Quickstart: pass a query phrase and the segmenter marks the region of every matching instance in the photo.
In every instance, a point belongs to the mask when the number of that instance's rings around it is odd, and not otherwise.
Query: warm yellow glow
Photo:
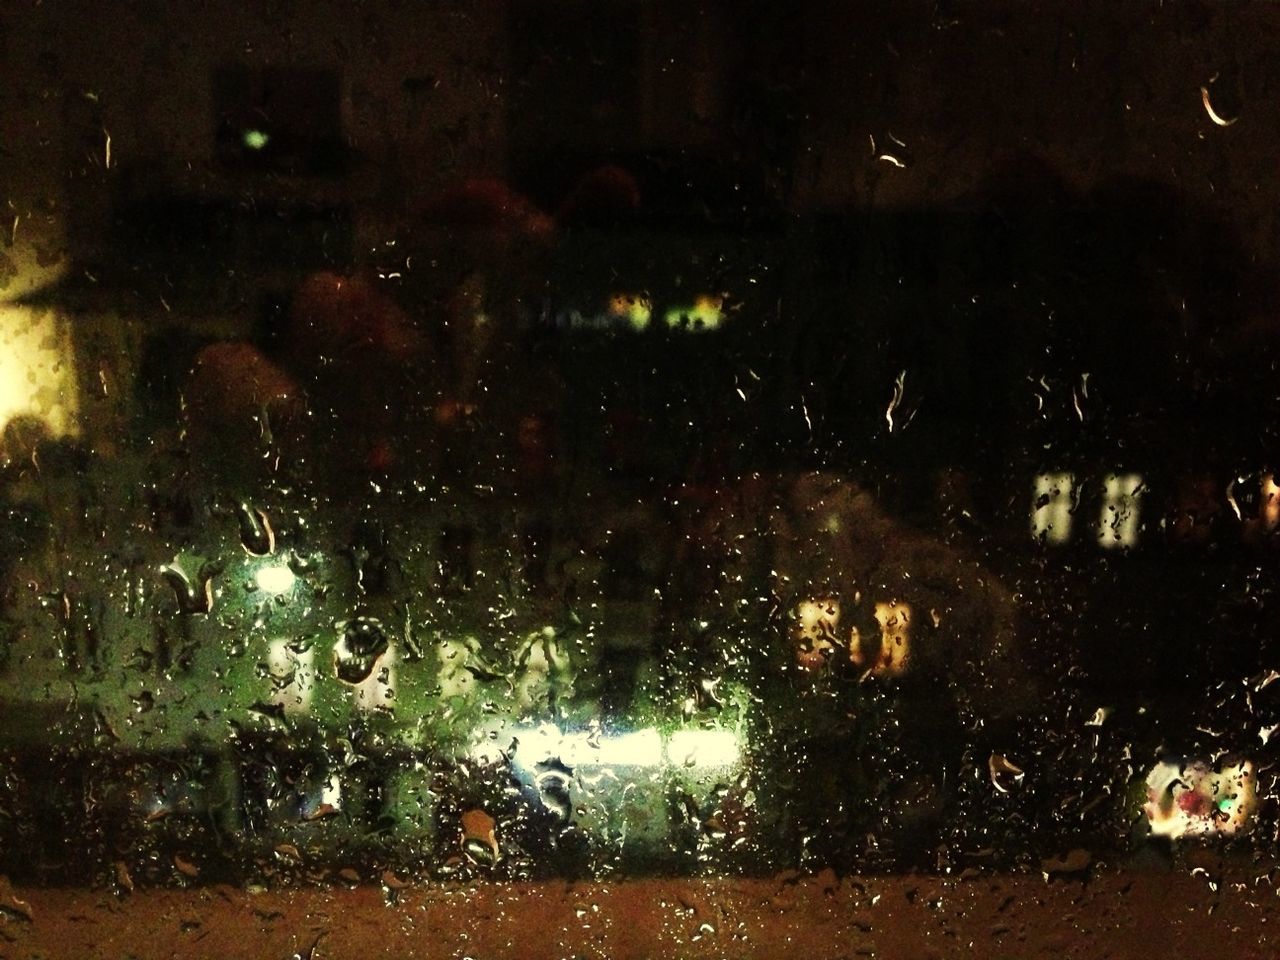
[[[53,438],[77,434],[78,396],[71,325],[53,310],[10,303],[0,303],[0,433],[17,418],[29,417],[37,419]]]
[[[729,768],[735,766],[740,759],[740,745],[735,731],[723,729],[683,729],[672,733],[668,746],[668,762],[677,769],[695,768],[700,770]]]
[[[624,320],[632,328],[636,330],[642,330],[649,324],[652,313],[651,301],[645,295],[624,293],[611,296],[609,303],[609,314],[611,318]]]
[[[693,331],[704,331],[718,329],[723,319],[723,297],[708,295],[697,296],[692,306],[681,306],[668,309],[664,318],[667,326],[674,329],[681,328]]]
[[[1062,544],[1069,540],[1071,536],[1073,476],[1069,473],[1058,472],[1038,475],[1034,481],[1031,523],[1033,536],[1053,544]]]
[[[1099,543],[1105,548],[1118,548],[1135,546],[1138,540],[1140,499],[1144,491],[1142,475],[1137,474],[1120,474],[1106,476],[1104,501],[1101,512],[1099,530]]]
[[[1146,778],[1148,797],[1144,810],[1153,834],[1173,838],[1214,834],[1231,835],[1248,830],[1257,801],[1255,768],[1252,762],[1248,760],[1228,765],[1215,772],[1205,763],[1178,764],[1165,762],[1155,765]]]
[[[255,573],[255,584],[258,589],[274,595],[284,594],[293,588],[297,578],[287,565],[279,564],[271,564],[259,567]]]
[[[484,737],[473,746],[472,755],[477,760],[490,762],[508,756],[514,768],[527,776],[536,776],[548,760],[555,759],[570,769],[593,776],[599,768],[660,768],[665,764],[673,769],[706,771],[733,767],[741,760],[741,745],[736,731],[725,729],[684,728],[673,731],[666,741],[654,726],[620,733],[603,733],[598,730],[566,732],[547,722],[535,727],[515,727],[496,740]]]
[[[1280,524],[1280,488],[1273,475],[1267,475],[1262,478],[1261,489],[1261,517],[1265,531],[1275,531]]]
[[[565,738],[568,748],[565,752],[581,766],[618,766],[652,767],[661,764],[661,737],[653,727],[626,733],[592,738],[580,735],[573,738]]]
[[[910,647],[910,628],[912,616],[911,608],[907,603],[893,602],[879,602],[875,604],[875,617],[881,629],[880,649],[876,661],[869,666],[872,672],[880,675],[897,676],[907,669]]]
[[[501,853],[497,837],[497,821],[484,810],[477,808],[463,812],[461,819],[461,841],[462,849],[469,859],[476,859],[475,855],[484,850],[483,858],[496,862],[500,859]]]
[[[798,604],[794,616],[793,635],[797,663],[806,669],[818,667],[826,663],[835,646],[833,642],[840,618],[840,604],[836,599],[807,599]]]

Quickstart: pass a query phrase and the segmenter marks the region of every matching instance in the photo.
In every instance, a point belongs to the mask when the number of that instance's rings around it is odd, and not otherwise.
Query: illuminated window
[[[365,680],[355,686],[354,701],[357,708],[363,711],[388,710],[394,706],[396,692],[395,647],[390,645],[386,652],[379,657],[375,668]]]
[[[1280,488],[1275,479],[1274,475],[1268,474],[1261,479],[1261,499],[1260,512],[1263,528],[1267,531],[1275,531],[1280,524]]]
[[[694,332],[711,331],[719,328],[723,320],[723,301],[721,297],[705,295],[696,297],[692,305],[682,305],[669,308],[664,315],[665,322],[668,328]]]
[[[1057,472],[1037,475],[1034,483],[1031,522],[1033,536],[1048,543],[1057,544],[1067,543],[1071,536],[1073,480],[1071,473]]]
[[[898,676],[907,669],[910,649],[911,608],[908,604],[894,601],[875,603],[875,617],[880,629],[880,636],[877,644],[868,649],[856,627],[852,628],[850,638],[850,659],[857,666],[879,676]]]
[[[71,326],[53,311],[0,301],[0,432],[11,423],[28,423],[42,436],[59,437],[78,433],[76,418],[78,403]]]
[[[287,713],[305,714],[310,710],[315,684],[314,649],[309,646],[297,648],[288,640],[280,639],[271,642],[268,653],[268,666],[273,689],[271,703],[278,705]]]
[[[881,640],[879,654],[871,668],[875,673],[896,676],[905,671],[909,659],[910,645],[911,607],[907,604],[894,601],[875,603],[875,617],[881,629]]]
[[[817,669],[825,664],[834,648],[834,639],[840,616],[840,603],[833,599],[813,599],[800,602],[796,609],[793,630],[797,664],[804,669]]]
[[[616,294],[610,298],[608,310],[609,317],[614,320],[614,324],[629,327],[635,330],[643,330],[649,323],[652,311],[651,302],[647,297],[639,294]]]
[[[1100,517],[1099,542],[1105,549],[1134,547],[1138,539],[1140,495],[1144,492],[1142,476],[1138,474],[1118,474],[1108,476],[1105,481],[1104,498]]]
[[[1153,835],[1177,838],[1186,836],[1232,835],[1249,830],[1256,802],[1256,777],[1253,762],[1228,763],[1216,772],[1202,762],[1178,763],[1162,762],[1153,767],[1146,779],[1148,797],[1144,812]]]

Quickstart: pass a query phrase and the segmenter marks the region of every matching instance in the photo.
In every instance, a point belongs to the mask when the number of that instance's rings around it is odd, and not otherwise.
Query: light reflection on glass
[[[53,437],[78,434],[75,418],[78,411],[74,351],[69,324],[62,322],[54,311],[0,302],[0,431],[19,417],[35,417]]]
[[[288,566],[272,564],[261,566],[257,569],[254,576],[254,582],[259,590],[274,595],[284,594],[293,588],[296,581],[296,576]]]
[[[1267,531],[1275,531],[1280,524],[1280,485],[1276,481],[1274,475],[1268,474],[1263,477],[1261,483],[1261,518],[1263,522],[1263,528]]]
[[[737,764],[740,758],[740,746],[736,734],[731,730],[695,729],[675,731],[670,738],[667,752],[669,761],[676,767],[703,769],[718,769],[731,767]]]
[[[633,329],[639,331],[645,329],[649,324],[652,313],[652,305],[648,298],[639,294],[624,294],[614,294],[610,299],[608,311],[610,317],[622,320]]]
[[[314,649],[308,648],[298,651],[291,649],[289,640],[277,639],[270,642],[268,653],[268,666],[274,686],[271,702],[279,705],[288,713],[305,714],[310,710],[315,684]]]
[[[1140,498],[1143,491],[1143,478],[1137,473],[1108,475],[1105,480],[1104,496],[1099,525],[1099,544],[1106,549],[1127,548],[1136,545],[1138,539]]]
[[[1037,475],[1034,484],[1031,523],[1033,536],[1052,544],[1066,543],[1071,537],[1073,475],[1064,471]]]
[[[1252,761],[1225,765],[1217,772],[1201,761],[1184,764],[1165,762],[1157,764],[1146,777],[1147,797],[1144,812],[1153,834],[1173,838],[1218,834],[1230,836],[1248,830],[1257,800],[1255,770]]]
[[[717,296],[703,295],[697,297],[692,305],[674,307],[667,310],[664,319],[668,328],[695,331],[708,331],[716,329],[721,325],[723,318],[722,306],[723,300]]]
[[[663,737],[655,726],[612,735],[592,730],[564,733],[551,723],[534,727],[521,727],[500,736],[497,741],[486,739],[472,747],[474,759],[493,762],[506,753],[515,769],[527,773],[536,773],[538,765],[554,759],[570,769],[600,767],[658,768],[667,765],[680,769],[695,768],[706,769],[731,767],[740,761],[741,747],[737,732],[726,729],[678,729],[670,735],[664,747]]]

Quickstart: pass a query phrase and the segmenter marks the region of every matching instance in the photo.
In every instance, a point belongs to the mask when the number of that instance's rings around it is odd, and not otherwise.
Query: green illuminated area
[[[262,130],[253,128],[244,130],[242,137],[242,142],[245,147],[251,150],[258,151],[264,149],[269,142],[270,138],[269,134]]]
[[[252,504],[208,501],[209,521],[178,541],[158,542],[125,582],[103,577],[102,588],[130,598],[129,603],[98,605],[85,594],[31,597],[8,660],[3,746],[78,749],[100,740],[138,782],[118,799],[123,824],[143,837],[215,819],[223,833],[270,857],[275,847],[337,851],[370,845],[371,824],[383,824],[386,862],[438,864],[440,798],[493,810],[500,820],[498,863],[543,835],[542,817],[557,816],[591,839],[585,855],[604,865],[622,857],[653,858],[676,843],[669,799],[679,794],[690,809],[712,809],[716,790],[745,771],[751,702],[745,684],[721,684],[713,710],[673,696],[651,640],[656,607],[597,594],[578,616],[554,615],[504,588],[441,589],[438,524],[477,512],[474,504],[433,489],[403,514],[417,518],[391,590],[372,573],[383,561],[369,540],[354,539],[345,511],[292,492],[273,491]],[[643,650],[622,698],[604,688],[606,665]],[[501,563],[507,531],[495,529],[476,545],[477,562]],[[155,781],[157,757],[167,757],[188,774],[177,786]],[[138,499],[114,512],[118,535],[140,520]],[[518,784],[521,800],[471,781]],[[94,617],[92,633],[108,641],[91,645],[76,624]],[[540,768],[564,768],[560,782],[547,784]],[[262,782],[283,783],[281,795],[262,793]],[[78,580],[85,583],[94,559],[85,556]]]
[[[648,297],[638,294],[618,294],[610,298],[608,312],[610,316],[622,321],[633,330],[638,331],[644,330],[650,322],[652,314],[652,304]]]
[[[664,317],[666,326],[671,329],[688,330],[694,332],[717,330],[724,320],[723,307],[723,297],[704,295],[696,298],[692,305],[672,307],[665,312]]]

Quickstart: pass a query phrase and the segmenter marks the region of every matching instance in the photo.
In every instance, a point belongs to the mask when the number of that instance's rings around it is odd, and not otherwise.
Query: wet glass
[[[0,947],[26,955],[169,955],[412,955],[430,933],[456,956],[845,955],[1049,955],[1084,943],[1133,952],[1172,932],[1266,955],[1275,870],[1276,564],[1280,511],[1276,434],[1274,95],[1280,73],[1267,41],[1280,19],[1270,4],[804,3],[783,8],[644,0],[412,4],[389,2],[100,8],[26,3],[1,19],[0,305]]]

